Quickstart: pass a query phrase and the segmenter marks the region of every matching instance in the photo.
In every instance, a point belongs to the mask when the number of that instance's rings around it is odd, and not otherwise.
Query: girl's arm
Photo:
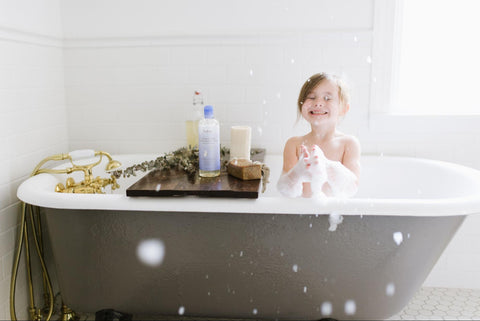
[[[284,155],[283,170],[281,175],[277,184],[277,188],[282,195],[289,197],[297,197],[302,195],[303,191],[302,182],[307,179],[309,174],[307,169],[310,165],[308,162],[308,153],[304,145],[302,148],[300,157],[297,156],[297,143],[296,145],[297,138],[290,138],[287,142],[284,149]]]
[[[327,164],[328,186],[327,183],[324,190],[327,195],[339,197],[350,197],[357,193],[361,167],[360,169],[360,145],[357,139],[353,137],[349,137],[345,145],[344,153],[342,162],[328,161]]]

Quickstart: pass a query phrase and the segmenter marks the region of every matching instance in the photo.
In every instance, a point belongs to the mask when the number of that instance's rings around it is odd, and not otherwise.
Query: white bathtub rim
[[[278,214],[327,214],[336,213],[344,215],[378,215],[401,216],[440,216],[467,215],[480,213],[480,197],[464,197],[445,199],[350,199],[345,200],[332,198],[324,201],[314,199],[275,197],[261,197],[257,199],[237,199],[225,198],[191,197],[129,197],[118,194],[64,194],[39,190],[32,193],[32,184],[23,184],[19,187],[17,195],[19,199],[29,204],[42,207],[61,209],[72,209],[126,211],[184,212],[239,213]]]
[[[257,199],[243,199],[196,197],[130,197],[120,194],[65,194],[47,190],[44,186],[55,186],[58,182],[54,176],[47,174],[41,174],[24,181],[17,190],[17,197],[22,201],[29,204],[47,208],[125,211],[185,212],[240,213],[285,214],[323,214],[338,213],[344,215],[437,216],[466,215],[480,213],[480,191],[460,197],[444,198],[405,199],[399,198],[357,198],[345,199],[329,198],[325,200],[298,198],[294,199],[279,196],[267,197],[262,195]],[[440,161],[414,158],[387,156],[381,156],[386,159],[402,159],[439,165],[448,167],[465,175],[472,176],[480,181],[480,171],[475,170],[464,166]],[[140,160],[155,159],[155,155],[142,154]],[[139,157],[139,155],[118,155],[125,158],[134,157]],[[276,177],[271,177],[269,185],[275,184]]]

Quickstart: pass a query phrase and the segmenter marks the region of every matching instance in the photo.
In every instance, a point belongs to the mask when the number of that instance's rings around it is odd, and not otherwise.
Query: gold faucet
[[[104,187],[111,185],[112,191],[120,187],[113,175],[109,178],[102,178],[98,176],[94,178],[92,170],[93,168],[101,163],[103,156],[107,157],[109,161],[106,166],[106,171],[108,172],[121,166],[121,163],[113,159],[109,153],[102,151],[84,150],[80,150],[65,154],[59,154],[48,157],[41,161],[33,171],[31,176],[43,173],[58,174],[70,174],[79,171],[84,173],[84,180],[78,183],[71,177],[67,178],[65,185],[61,183],[58,183],[55,188],[55,192],[70,193],[89,193],[93,194],[98,193],[104,193]],[[57,169],[41,168],[47,161],[61,161],[64,160],[69,160],[73,166],[62,169]],[[98,160],[86,165],[79,165],[74,163],[74,159],[86,157],[97,157],[100,156]]]

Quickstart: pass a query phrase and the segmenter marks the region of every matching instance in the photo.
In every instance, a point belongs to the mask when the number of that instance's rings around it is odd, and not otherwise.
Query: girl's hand
[[[311,188],[313,197],[324,197],[323,187],[328,178],[327,175],[326,165],[327,161],[328,161],[320,147],[314,145],[311,150],[311,155],[309,161],[310,165],[309,168]]]
[[[277,184],[277,188],[282,195],[289,197],[298,197],[302,195],[303,191],[303,182],[309,182],[311,179],[311,174],[308,167],[311,167],[310,156],[305,146],[301,144],[301,150],[299,159],[295,165],[291,170],[286,173],[282,174]]]

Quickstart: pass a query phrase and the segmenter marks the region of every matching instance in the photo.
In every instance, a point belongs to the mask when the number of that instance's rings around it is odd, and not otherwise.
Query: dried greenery
[[[173,170],[183,172],[187,175],[189,179],[194,180],[197,173],[199,162],[199,155],[197,147],[183,147],[169,153],[166,153],[162,156],[157,157],[155,160],[145,161],[139,164],[136,164],[125,169],[112,172],[112,175],[117,179],[121,177],[125,177],[136,176],[136,172],[140,171],[144,172],[156,169],[166,173]],[[225,166],[229,158],[230,150],[225,147],[221,147],[220,153],[221,159],[222,169],[225,169]]]

